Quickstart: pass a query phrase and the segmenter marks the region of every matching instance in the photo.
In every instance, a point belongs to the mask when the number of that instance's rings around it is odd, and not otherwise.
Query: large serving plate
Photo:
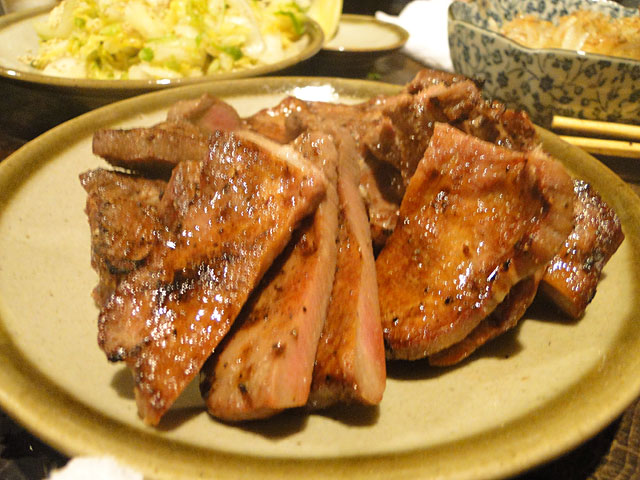
[[[92,132],[101,127],[149,125],[159,121],[173,102],[208,92],[232,103],[243,116],[275,104],[286,94],[327,101],[357,102],[376,94],[394,93],[399,87],[378,83],[322,78],[263,78],[202,84],[145,95],[104,107],[61,125],[34,140],[0,164],[0,406],[45,441],[69,455],[111,455],[154,478],[236,478],[383,479],[403,478],[475,479],[511,476],[564,453],[591,437],[617,417],[640,393],[640,306],[638,266],[640,259],[640,200],[617,176],[591,157],[541,129],[545,147],[565,163],[574,174],[588,180],[619,213],[627,239],[606,267],[597,295],[581,321],[568,321],[542,302],[535,302],[518,328],[482,349],[470,360],[454,368],[435,369],[422,362],[389,364],[389,379],[384,399],[378,408],[334,408],[321,414],[295,410],[265,421],[240,425],[223,424],[206,415],[195,384],[190,387],[156,429],[145,426],[137,416],[130,375],[123,365],[108,363],[96,342],[98,312],[90,296],[97,279],[90,266],[90,233],[84,211],[85,195],[77,174],[106,164],[91,154]]]

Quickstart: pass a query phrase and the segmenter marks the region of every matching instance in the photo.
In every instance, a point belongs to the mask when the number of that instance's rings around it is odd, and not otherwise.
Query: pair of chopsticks
[[[561,132],[560,138],[571,144],[581,148],[590,153],[601,155],[640,159],[640,126],[608,122],[587,120],[560,116],[554,116],[551,127],[554,131]],[[564,135],[565,133],[576,134],[581,136]]]

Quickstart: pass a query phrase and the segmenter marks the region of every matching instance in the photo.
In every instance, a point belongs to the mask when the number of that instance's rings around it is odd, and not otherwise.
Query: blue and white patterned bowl
[[[521,14],[532,14],[544,20],[551,20],[579,9],[601,10],[614,18],[638,15],[638,10],[630,9],[605,0],[539,0],[533,1],[511,0],[479,0],[471,3],[453,2],[449,10],[448,34],[452,60],[455,71],[483,82],[486,96],[506,103],[509,107],[526,110],[534,121],[544,126],[549,126],[554,115],[559,115],[606,121],[640,124],[640,61],[616,57],[559,49],[530,49],[516,43],[495,31],[504,23]]]

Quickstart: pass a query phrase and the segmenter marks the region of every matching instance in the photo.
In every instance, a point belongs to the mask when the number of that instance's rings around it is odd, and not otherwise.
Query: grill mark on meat
[[[296,147],[317,164],[322,164],[329,181],[326,197],[320,205],[313,218],[307,219],[286,251],[272,267],[240,315],[237,325],[220,350],[207,362],[202,372],[201,391],[212,416],[228,421],[238,421],[269,417],[286,408],[303,406],[307,401],[317,344],[325,318],[335,270],[338,203],[335,187],[337,154],[330,136],[312,133],[304,135],[296,141]]]
[[[99,276],[99,282],[93,291],[93,297],[97,306],[101,308],[124,276],[144,264],[151,251],[166,235],[166,230],[161,220],[161,200],[167,182],[99,169],[80,174],[80,181],[87,194],[85,210],[88,218],[91,234],[91,265]]]
[[[448,125],[438,124],[430,145],[413,178],[400,207],[400,222],[376,261],[382,321],[389,358],[416,359],[431,355],[462,340],[501,302],[513,285],[542,267],[549,261],[572,227],[572,211],[571,182],[564,168],[538,150],[526,153],[515,152],[474,138]],[[447,209],[435,208],[433,201],[442,191],[447,191]],[[463,238],[468,247],[456,247]],[[508,262],[509,269],[500,268]]]
[[[145,265],[131,273],[120,282],[100,313],[98,342],[110,359],[125,361],[134,374],[136,399],[141,417],[149,424],[156,424],[225,335],[249,294],[264,272],[288,242],[293,228],[304,216],[313,211],[324,194],[325,184],[324,176],[292,150],[257,138],[253,141],[217,132],[211,143],[210,155],[195,168],[187,160],[179,163],[176,174],[188,169],[194,172],[181,178],[198,181],[200,187],[168,190],[166,197],[177,191],[196,192],[184,211],[175,216],[180,229],[169,239],[152,250]]]
[[[604,266],[623,241],[624,236],[619,219],[615,213],[587,183],[581,180],[574,180],[574,193],[575,197],[574,214],[575,227],[548,266],[541,285],[541,290],[563,311],[572,318],[580,318],[593,298]]]

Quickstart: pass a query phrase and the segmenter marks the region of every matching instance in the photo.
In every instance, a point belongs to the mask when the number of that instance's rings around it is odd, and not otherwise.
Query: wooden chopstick
[[[597,135],[602,135],[606,137],[610,137],[634,140],[640,140],[640,125],[633,125],[609,122],[588,120],[559,116],[554,116],[552,122],[552,129],[556,129],[570,132],[587,133]]]
[[[573,145],[580,147],[590,153],[629,158],[640,158],[640,126],[608,122],[588,120],[559,116],[555,116],[552,121],[552,129],[567,133],[575,133],[587,135],[601,135],[610,138],[599,138],[559,135],[562,139]]]
[[[559,137],[568,143],[581,148],[590,153],[596,154],[629,158],[636,158],[640,159],[640,143],[627,141],[592,138],[584,137],[566,136],[560,135]]]

